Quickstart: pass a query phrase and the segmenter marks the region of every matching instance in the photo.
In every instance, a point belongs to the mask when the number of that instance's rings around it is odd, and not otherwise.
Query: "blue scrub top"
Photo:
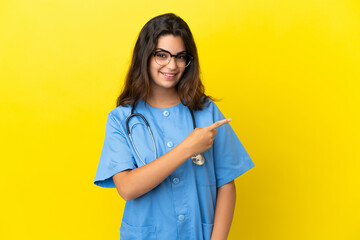
[[[143,195],[126,203],[120,230],[120,240],[146,239],[173,240],[210,240],[213,225],[216,202],[216,189],[238,177],[254,166],[251,159],[229,124],[219,127],[212,147],[201,154],[206,158],[204,166],[195,165],[190,158],[154,189]],[[119,106],[111,111],[108,116],[104,143],[94,183],[101,187],[114,188],[113,175],[124,170],[137,168],[143,165],[134,150],[126,131],[126,119],[131,113],[131,106]],[[181,103],[175,106],[163,109],[152,107],[141,100],[136,106],[134,111],[142,114],[148,121],[156,143],[158,157],[163,155],[182,142],[193,130],[193,122],[189,109]],[[143,160],[148,163],[154,160],[154,149],[152,139],[143,120],[139,117],[132,117],[129,123],[134,144]],[[208,105],[201,110],[194,111],[197,127],[202,128],[208,126],[217,121],[225,118],[214,102],[208,100]]]

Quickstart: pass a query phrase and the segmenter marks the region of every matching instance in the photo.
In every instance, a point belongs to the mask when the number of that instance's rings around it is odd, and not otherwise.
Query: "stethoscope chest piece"
[[[203,155],[199,154],[195,154],[197,155],[192,156],[192,162],[195,164],[200,166],[204,164],[205,162],[205,157],[204,159]]]

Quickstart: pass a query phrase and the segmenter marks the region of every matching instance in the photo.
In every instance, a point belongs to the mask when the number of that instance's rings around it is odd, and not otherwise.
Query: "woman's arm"
[[[236,197],[236,192],[234,180],[228,183],[222,186],[217,189],[217,199],[216,203],[214,223],[212,235],[210,240],[226,240],[228,236],[230,229],[233,217],[235,207]]]
[[[191,157],[191,150],[186,147],[186,144],[180,144],[164,155],[149,163],[138,168],[131,170],[126,170],[118,173],[113,176],[113,180],[118,192],[123,199],[127,201],[131,200],[140,196],[146,193],[151,190],[159,184],[189,158]]]
[[[230,121],[229,119],[224,119],[204,128],[197,128],[191,132],[187,138],[177,146],[162,156],[147,164],[132,170],[126,170],[116,174],[112,177],[119,194],[124,200],[128,201],[138,197],[150,191],[158,185],[167,177],[189,158],[197,153],[203,152],[211,147],[216,133],[216,128]]]

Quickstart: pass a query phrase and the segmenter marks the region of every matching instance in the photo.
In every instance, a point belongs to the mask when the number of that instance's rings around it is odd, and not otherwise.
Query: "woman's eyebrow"
[[[171,53],[171,52],[162,48],[157,48],[154,50],[160,50],[165,51]],[[183,50],[175,54],[176,55],[180,53],[186,52],[186,50]],[[174,55],[173,53],[172,55]]]

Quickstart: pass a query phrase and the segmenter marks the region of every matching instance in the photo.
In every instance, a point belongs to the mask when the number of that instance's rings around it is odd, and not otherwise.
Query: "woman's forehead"
[[[160,48],[168,51],[173,54],[177,54],[178,53],[186,50],[186,48],[182,39],[180,36],[176,36],[172,35],[168,34],[170,35],[164,35],[159,37],[158,40],[156,48]]]

